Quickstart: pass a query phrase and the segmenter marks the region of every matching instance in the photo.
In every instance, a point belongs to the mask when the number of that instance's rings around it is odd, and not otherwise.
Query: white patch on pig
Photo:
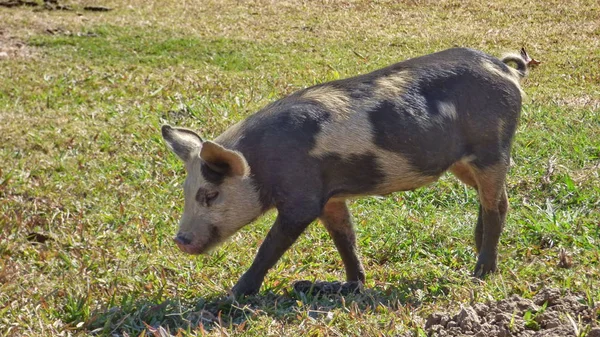
[[[351,110],[344,120],[329,120],[321,125],[321,129],[315,139],[315,145],[309,154],[314,157],[322,157],[333,154],[338,155],[343,160],[348,160],[354,155],[374,155],[375,159],[385,176],[375,189],[371,191],[365,191],[365,195],[379,194],[381,195],[403,190],[413,189],[435,181],[438,177],[425,176],[410,164],[407,158],[401,154],[379,148],[374,142],[374,133],[368,113],[363,110],[356,111]],[[350,196],[337,196],[338,200]]]
[[[493,75],[501,77],[509,81],[514,84],[519,91],[523,98],[525,94],[521,87],[519,82],[520,76],[518,70],[511,67],[507,67],[509,71],[508,73],[497,65],[492,62],[487,60],[482,60],[481,66],[486,70],[493,74]]]
[[[368,118],[368,114],[364,112],[357,112],[353,111],[342,120],[337,120],[333,118],[321,124],[321,129],[315,139],[315,145],[309,154],[312,156],[317,157],[333,153],[339,154],[342,159],[348,158],[352,155],[363,154],[373,149],[373,137],[371,127],[371,123]]]
[[[440,115],[446,119],[455,120],[458,118],[456,108],[453,104],[449,102],[439,101],[437,104]]]
[[[332,113],[333,119],[342,119],[347,118],[350,113],[350,99],[343,90],[327,85],[322,85],[306,89],[300,97],[308,100],[317,102],[323,105],[328,111]]]
[[[437,114],[427,114],[427,116],[416,120],[416,121],[420,122],[421,126],[425,129],[436,126],[434,123],[438,124],[443,126],[449,122],[454,121],[459,118],[458,116],[455,105],[449,102],[439,101],[436,103],[437,107]]]
[[[375,98],[378,100],[396,100],[404,93],[406,89],[410,84],[412,78],[408,72],[402,71],[404,72],[397,72],[380,78],[375,81]]]
[[[325,106],[332,114],[333,118],[323,123],[320,131],[316,138],[316,144],[309,154],[316,157],[332,153],[338,154],[343,158],[347,158],[353,155],[360,155],[375,151],[374,139],[372,126],[367,112],[374,109],[385,100],[397,100],[405,90],[411,78],[406,72],[397,72],[375,80],[374,94],[372,97],[359,100],[353,100],[342,91],[336,88],[325,86],[309,90],[310,94],[305,93],[302,97],[307,97],[320,102],[329,102]],[[336,113],[335,106],[343,106],[343,114]]]
[[[377,152],[377,163],[381,168],[385,175],[383,181],[379,184],[373,194],[385,195],[394,192],[411,190],[431,183],[437,180],[439,176],[424,175],[417,169],[412,166],[406,157],[394,152],[380,149]]]

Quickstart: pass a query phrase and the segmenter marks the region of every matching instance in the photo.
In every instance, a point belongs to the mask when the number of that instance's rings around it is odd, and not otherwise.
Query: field
[[[424,321],[435,311],[457,312],[464,305],[519,296],[529,299],[546,286],[580,294],[598,318],[600,298],[600,21],[600,6],[596,0],[500,1],[298,1],[102,1],[112,11],[89,11],[90,0],[63,2],[70,10],[38,6],[0,7],[0,272],[0,336],[147,336],[153,334],[235,336],[297,335],[328,336],[426,335]],[[159,126],[164,123],[196,129],[208,140],[272,101],[310,85],[363,73],[409,58],[454,46],[472,47],[496,55],[524,48],[541,63],[524,81],[525,99],[508,181],[510,210],[500,246],[499,272],[479,282],[470,277],[476,260],[472,235],[477,213],[477,195],[449,174],[428,187],[385,197],[362,198],[349,203],[357,229],[359,250],[368,275],[364,291],[359,294],[316,296],[292,290],[295,280],[335,281],[345,279],[341,261],[324,227],[315,222],[268,275],[259,294],[232,302],[225,295],[249,265],[276,215],[272,211],[246,227],[210,255],[194,257],[180,252],[172,242],[183,205],[183,166],[164,145]],[[594,324],[569,315],[577,335],[584,336]]]

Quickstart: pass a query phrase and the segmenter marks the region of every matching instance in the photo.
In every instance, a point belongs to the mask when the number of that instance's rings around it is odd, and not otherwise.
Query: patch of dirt
[[[0,60],[6,59],[19,58],[31,58],[34,54],[32,48],[28,46],[17,38],[10,36],[1,29],[0,30]]]
[[[588,109],[591,111],[595,111],[600,109],[600,99],[591,96],[583,93],[575,97],[568,97],[570,96],[562,97],[557,97],[552,99],[553,103],[559,106],[564,107],[576,109]]]
[[[563,293],[560,289],[545,288],[531,299],[525,299],[516,295],[506,299],[495,302],[479,303],[463,308],[456,314],[441,312],[434,313],[428,317],[424,329],[428,336],[472,336],[483,337],[491,336],[506,337],[511,336],[534,337],[558,337],[577,336],[600,337],[600,328],[598,324],[600,306],[591,307],[586,304],[585,297],[568,292]]]
[[[526,299],[517,295],[498,301],[490,301],[486,303],[477,303],[471,306],[462,307],[458,313],[438,312],[431,314],[426,320],[424,331],[428,337],[446,337],[463,336],[486,337],[510,337],[514,336],[523,337],[600,337],[600,304],[589,305],[585,296],[552,288],[543,288],[531,299]],[[299,281],[293,284],[294,291],[298,293],[310,294],[314,296],[332,294],[347,295],[353,293],[360,293],[364,290],[361,282],[321,282]],[[400,336],[405,337],[414,337],[423,335],[412,332]]]

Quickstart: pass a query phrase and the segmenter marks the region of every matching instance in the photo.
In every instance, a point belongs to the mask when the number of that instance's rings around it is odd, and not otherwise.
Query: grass
[[[528,297],[545,285],[581,292],[591,301],[600,302],[600,88],[600,31],[595,13],[600,10],[596,1],[500,1],[490,5],[477,1],[360,1],[332,2],[140,1],[106,1],[112,12],[92,13],[82,11],[85,1],[68,2],[76,11],[35,11],[27,7],[0,10],[3,25],[0,41],[7,45],[22,40],[29,52],[0,60],[0,336],[41,335],[150,335],[157,326],[182,335],[390,335],[410,331],[418,333],[427,314],[469,302],[503,298],[513,293]],[[365,198],[351,202],[367,277],[366,292],[358,295],[316,297],[292,292],[291,283],[299,279],[336,281],[344,278],[342,264],[324,228],[314,223],[268,275],[260,294],[231,304],[224,296],[247,267],[275,217],[271,212],[243,230],[209,256],[191,257],[179,252],[171,242],[182,206],[183,167],[163,144],[158,127],[165,122],[197,129],[209,139],[268,103],[307,85],[366,72],[411,57],[453,46],[471,46],[497,55],[525,46],[533,57],[543,62],[523,84],[527,97],[513,152],[514,163],[508,182],[511,208],[500,248],[500,272],[479,284],[468,276],[475,262],[472,235],[477,206],[475,194],[449,176],[426,188],[382,198]],[[573,259],[570,268],[558,267],[564,252]]]

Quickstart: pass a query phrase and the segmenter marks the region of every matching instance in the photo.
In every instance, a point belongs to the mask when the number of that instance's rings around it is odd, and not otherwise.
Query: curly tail
[[[524,78],[528,72],[529,65],[533,60],[527,53],[524,48],[521,48],[520,55],[514,54],[508,54],[504,55],[501,61],[506,64],[511,62],[515,63],[517,67],[516,70],[520,78]],[[537,61],[536,62],[537,65]]]

